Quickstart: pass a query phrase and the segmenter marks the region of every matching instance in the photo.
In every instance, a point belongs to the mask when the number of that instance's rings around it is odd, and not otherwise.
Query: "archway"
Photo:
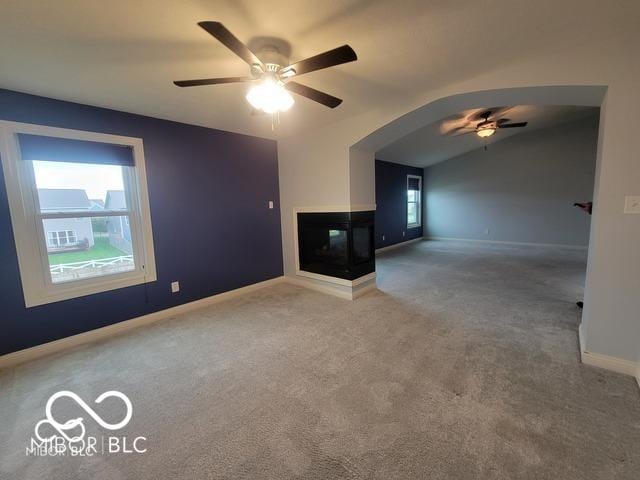
[[[374,153],[384,146],[429,124],[466,109],[479,108],[501,105],[528,105],[543,106],[568,105],[590,107],[601,107],[606,100],[607,86],[561,86],[524,87],[484,90],[447,96],[426,104],[389,122],[370,132],[352,145],[349,152],[350,190],[352,204],[375,204],[375,194]],[[589,254],[587,262],[587,276],[585,284],[585,298],[586,306],[580,331],[581,350],[585,356],[586,328],[588,320],[590,302],[594,298],[590,293],[596,288],[593,279],[593,264],[592,245],[595,237],[593,233],[598,227],[598,216],[594,215],[590,226]],[[602,151],[601,144],[604,125],[604,107],[601,111],[600,128],[594,190],[594,213],[598,207],[597,197]]]

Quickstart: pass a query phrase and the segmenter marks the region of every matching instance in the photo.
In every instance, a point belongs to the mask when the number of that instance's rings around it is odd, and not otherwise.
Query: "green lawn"
[[[108,237],[95,237],[95,242],[94,246],[87,250],[52,254],[49,255],[49,261],[50,265],[54,265],[107,258],[123,256],[127,254],[109,244]]]

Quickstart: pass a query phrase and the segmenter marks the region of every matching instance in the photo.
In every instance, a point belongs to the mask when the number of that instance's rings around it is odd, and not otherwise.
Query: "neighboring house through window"
[[[414,175],[407,175],[407,228],[418,227],[421,225],[421,209],[422,187],[422,177]]]
[[[48,241],[48,245],[51,249],[62,248],[69,246],[75,246],[78,244],[76,232],[71,230],[64,231],[49,231],[47,235]]]
[[[43,228],[47,235],[48,254],[75,248],[79,245],[94,247],[94,238],[90,217],[80,219],[66,218],[48,218],[43,220]],[[38,188],[38,199],[40,207],[40,211],[44,213],[61,212],[90,211],[90,202],[85,191],[81,189],[58,189]]]
[[[7,189],[26,307],[28,307],[153,281],[156,277],[142,140],[133,138],[2,121],[0,125],[0,151]]]

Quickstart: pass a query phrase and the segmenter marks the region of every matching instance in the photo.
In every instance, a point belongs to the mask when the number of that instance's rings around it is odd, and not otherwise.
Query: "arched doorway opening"
[[[453,95],[430,102],[384,125],[365,136],[351,146],[349,160],[351,172],[361,172],[367,169],[375,172],[375,153],[392,143],[413,132],[464,110],[498,106],[521,105],[528,105],[541,107],[562,106],[590,107],[598,109],[603,105],[607,91],[606,86],[550,86],[492,89]],[[375,174],[357,175],[351,174],[350,179],[351,192],[360,192],[361,197],[355,203],[368,203],[361,200],[369,195],[372,204],[378,203],[375,197]],[[593,179],[594,199],[593,210],[595,214],[590,226],[592,233],[596,225],[598,204],[597,195],[601,156],[601,149],[598,143]],[[588,312],[590,297],[590,276],[593,270],[591,266],[592,259],[590,254],[586,262],[586,277],[585,298]],[[378,264],[379,283],[385,272],[383,263]],[[602,138],[603,120],[601,115],[598,136]],[[586,199],[576,198],[576,202]],[[587,319],[584,314],[583,323]],[[400,284],[394,280],[394,284]]]

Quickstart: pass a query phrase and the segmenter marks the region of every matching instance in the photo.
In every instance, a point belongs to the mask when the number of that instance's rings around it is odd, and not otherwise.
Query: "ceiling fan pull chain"
[[[271,121],[272,131],[274,131],[276,126],[279,125],[280,121],[279,116],[280,111],[277,111],[271,114]]]

